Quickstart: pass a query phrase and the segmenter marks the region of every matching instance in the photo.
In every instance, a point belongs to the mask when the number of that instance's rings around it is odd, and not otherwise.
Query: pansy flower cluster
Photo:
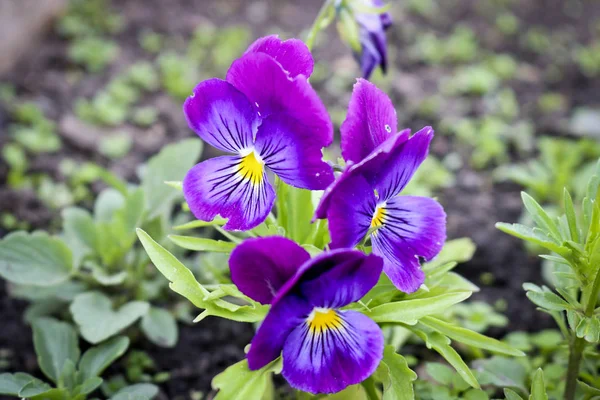
[[[425,280],[419,263],[437,256],[445,240],[445,213],[437,202],[428,198],[400,195],[427,154],[434,132],[429,126],[412,135],[407,129],[398,132],[396,114],[389,98],[373,84],[361,79],[355,84],[346,118],[341,127],[341,152],[346,164],[342,173],[335,177],[332,165],[322,159],[322,149],[333,142],[332,123],[323,104],[308,80],[313,68],[313,59],[307,47],[299,40],[282,41],[274,35],[257,40],[230,68],[225,80],[211,79],[200,83],[184,104],[184,111],[190,127],[206,142],[228,154],[203,161],[190,170],[183,183],[184,195],[193,214],[200,220],[210,221],[219,215],[227,220],[224,229],[232,231],[248,231],[260,225],[272,211],[275,195],[268,170],[286,184],[299,188],[323,191],[314,219],[327,219],[331,243],[313,258],[300,244],[280,236],[248,238],[234,249],[229,262],[232,281],[246,297],[271,307],[252,341],[247,358],[250,370],[260,369],[282,355],[283,361],[282,373],[292,387],[311,393],[333,393],[363,381],[375,371],[383,356],[383,333],[375,322],[352,306],[377,284],[383,271],[398,289],[407,293],[416,291]]]

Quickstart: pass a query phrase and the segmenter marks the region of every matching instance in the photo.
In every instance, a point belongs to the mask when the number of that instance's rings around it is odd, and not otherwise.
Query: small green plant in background
[[[136,243],[135,229],[142,225],[161,238],[169,224],[172,205],[178,197],[177,191],[162,183],[167,180],[180,179],[200,156],[201,144],[197,141],[189,140],[166,147],[147,163],[140,186],[128,185],[118,180],[112,180],[114,187],[103,190],[95,201],[93,213],[78,207],[65,208],[62,213],[62,230],[60,236],[51,236],[44,232],[13,232],[0,241],[0,275],[12,284],[12,294],[32,302],[24,315],[29,322],[48,315],[56,315],[75,321],[84,340],[96,344],[121,333],[127,328],[141,320],[139,327],[149,340],[160,346],[170,347],[175,345],[177,338],[174,303],[169,303],[164,280],[160,279],[149,266],[149,261],[144,252]],[[156,302],[167,307],[158,307]]]
[[[597,352],[597,344],[600,340],[600,322],[597,305],[600,287],[600,163],[598,163],[581,202],[581,211],[577,212],[568,189],[564,189],[562,197],[564,213],[557,217],[552,217],[531,197],[523,192],[523,202],[535,225],[534,229],[524,225],[500,223],[496,225],[500,230],[543,248],[550,253],[541,256],[555,263],[556,267],[553,272],[555,284],[553,288],[526,283],[523,288],[527,291],[527,297],[543,311],[551,315],[557,324],[569,349],[569,353],[565,379],[564,398],[568,400],[574,399],[577,391],[585,393],[588,398],[598,395],[599,378],[593,363],[588,364],[586,360],[596,359],[600,356]]]
[[[40,369],[52,385],[23,372],[0,374],[0,394],[9,396],[34,400],[85,400],[103,385],[102,374],[111,364],[122,356],[127,351],[129,344],[129,339],[123,336],[115,337],[97,346],[90,347],[81,355],[77,332],[74,327],[67,323],[48,318],[40,318],[33,323],[34,345]],[[123,387],[109,399],[112,400],[125,400],[138,397],[130,396],[141,396],[145,399],[152,399],[158,392],[158,388],[150,384],[138,384]]]

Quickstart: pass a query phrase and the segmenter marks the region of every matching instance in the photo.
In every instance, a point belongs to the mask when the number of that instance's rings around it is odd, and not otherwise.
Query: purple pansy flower
[[[384,271],[397,288],[408,293],[416,291],[424,281],[424,274],[420,267],[420,257],[429,260],[439,254],[445,240],[445,213],[440,204],[431,198],[399,195],[428,154],[429,145],[433,137],[433,131],[429,126],[410,136],[409,129],[397,133],[396,114],[390,99],[374,85],[360,78],[354,87],[347,117],[341,127],[342,143],[342,154],[347,163],[347,167],[340,177],[326,191],[316,211],[316,218],[328,218],[331,237],[331,248],[354,247],[371,231],[372,252],[384,258]]]
[[[382,270],[382,261],[380,257],[349,249],[339,249],[323,253],[313,258],[301,247],[291,240],[281,237],[247,239],[235,248],[229,260],[232,280],[243,293],[253,299],[264,304],[271,304],[270,310],[253,339],[247,356],[249,368],[253,370],[259,369],[283,354],[283,375],[293,388],[312,393],[332,393],[340,391],[350,385],[360,383],[374,372],[383,356],[383,333],[376,323],[360,312],[339,309],[360,299],[377,283]]]
[[[286,183],[296,187],[314,190],[325,189],[334,180],[332,168],[322,160],[322,148],[331,144],[333,137],[332,123],[322,102],[307,80],[313,69],[313,59],[305,43],[295,39],[282,41],[276,36],[268,36],[255,41],[240,59],[233,62],[224,80],[214,78],[200,83],[185,102],[183,108],[189,125],[202,139],[218,149],[233,154],[218,157],[199,163],[188,172],[183,183],[184,196],[195,216],[200,220],[211,221],[218,215],[229,219],[223,228],[231,230],[249,230],[264,221],[272,208],[275,197],[274,189],[268,181],[266,171],[270,170]]]
[[[359,26],[359,35],[361,46],[361,54],[357,54],[364,78],[368,79],[375,68],[379,65],[384,74],[387,69],[387,43],[385,31],[392,25],[392,20],[390,15],[387,11],[381,14],[360,12],[355,12],[355,18]],[[382,0],[358,0],[363,2],[365,6],[376,7],[382,7],[384,4]]]

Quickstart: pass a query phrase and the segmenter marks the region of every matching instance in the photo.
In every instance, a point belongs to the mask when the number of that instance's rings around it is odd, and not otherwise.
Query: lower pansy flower
[[[291,240],[281,237],[247,239],[232,252],[230,262],[232,280],[245,295],[264,304],[271,304],[270,310],[251,343],[248,355],[248,365],[251,370],[260,369],[281,355],[283,359],[283,375],[293,388],[312,393],[336,393],[351,385],[360,383],[374,372],[382,358],[384,341],[382,331],[376,323],[360,312],[341,308],[361,299],[377,282],[382,270],[382,259],[374,255],[367,255],[357,250],[339,249],[323,253],[311,259],[307,252]]]
[[[430,143],[433,137],[433,129],[427,126],[410,137],[410,131],[406,130],[396,133],[396,115],[390,99],[374,85],[364,80],[359,80],[354,89],[350,104],[347,118],[341,126],[342,142],[342,154],[348,165],[345,171],[326,191],[316,212],[317,218],[328,218],[332,248],[354,247],[370,234],[373,253],[384,258],[384,271],[397,288],[408,293],[416,291],[424,281],[425,277],[420,267],[420,259],[430,260],[439,253],[445,240],[445,213],[440,204],[431,198],[399,195],[427,156]]]

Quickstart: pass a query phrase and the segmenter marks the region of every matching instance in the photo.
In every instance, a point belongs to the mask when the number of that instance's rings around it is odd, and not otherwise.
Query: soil
[[[54,33],[48,34],[36,49],[3,79],[16,85],[19,96],[33,100],[42,105],[47,116],[59,122],[72,115],[73,101],[80,96],[91,96],[134,59],[145,57],[137,42],[138,35],[144,28],[167,34],[188,37],[198,25],[210,20],[218,26],[250,22],[254,37],[271,32],[272,27],[297,35],[310,25],[321,4],[321,0],[267,1],[248,2],[241,0],[112,0],[112,5],[127,21],[127,29],[116,36],[123,56],[105,72],[82,80],[76,85],[69,84],[74,67],[67,57],[67,41]],[[522,210],[518,185],[494,182],[490,170],[478,171],[465,166],[457,173],[455,185],[440,192],[439,196],[448,214],[448,238],[471,237],[477,245],[477,251],[472,261],[458,267],[457,271],[483,288],[473,297],[493,303],[500,298],[506,301],[509,326],[494,333],[498,335],[515,330],[533,331],[552,326],[548,316],[537,311],[526,298],[522,289],[522,282],[541,282],[539,259],[527,253],[520,242],[494,229],[495,221],[517,222]],[[472,27],[490,51],[507,52],[530,65],[533,77],[528,84],[513,84],[522,112],[531,118],[544,133],[560,134],[557,122],[569,109],[549,117],[538,115],[531,105],[541,93],[551,90],[566,95],[570,108],[599,102],[600,81],[585,77],[573,66],[565,67],[562,81],[548,82],[540,76],[552,55],[534,54],[523,49],[516,38],[496,37],[482,18],[475,0],[455,0],[433,22],[413,15],[412,25],[441,34],[448,34],[458,22]],[[195,326],[182,326],[177,348],[166,350],[145,344],[145,348],[155,360],[159,371],[170,371],[173,377],[161,386],[163,399],[190,398],[190,390],[210,392],[210,379],[229,365],[243,358],[243,347],[251,340],[252,326],[209,318]],[[118,161],[109,160],[76,138],[70,138],[58,153],[37,156],[31,161],[34,168],[61,180],[57,162],[66,156],[79,160],[90,160],[106,166],[124,178],[135,180],[135,168],[166,143],[193,135],[187,128],[178,103],[160,94],[153,94],[144,101],[159,108],[159,122],[148,131],[134,130],[134,146],[129,155]],[[404,54],[406,21],[399,19],[389,41],[398,47],[393,53],[392,62],[397,70],[390,93],[399,111],[400,122],[416,127],[440,122],[423,120],[414,114],[415,99],[422,99],[437,91],[438,74],[447,75],[450,71],[415,62]],[[7,360],[9,371],[26,371],[38,375],[29,328],[22,321],[23,303],[10,298],[0,284],[0,372],[3,367],[2,360]],[[577,41],[589,43],[589,31],[580,27],[600,16],[600,4],[593,1],[569,1],[579,7],[576,16],[565,13],[561,0],[551,0],[556,6],[544,5],[544,13],[539,13],[540,1],[514,1],[512,9],[524,25],[533,24],[550,29],[569,28]],[[46,208],[33,192],[13,190],[3,185],[0,189],[0,211],[13,213],[18,219],[29,222],[32,228],[47,228],[57,212]],[[352,63],[347,50],[330,30],[331,43],[314,51],[317,61],[325,59],[337,65]],[[448,136],[438,136],[432,152],[441,157],[451,148],[468,158],[468,150]],[[322,94],[326,105],[340,107],[346,104],[353,79],[348,79],[344,96],[327,93]],[[484,286],[479,279],[484,272],[491,272],[495,279],[491,286]],[[0,131],[6,127],[8,117],[0,107]],[[0,160],[0,183],[6,180],[7,168]],[[472,113],[481,113],[480,100],[473,99]],[[318,82],[314,84],[321,94],[325,84]],[[0,146],[7,139],[0,135]]]

